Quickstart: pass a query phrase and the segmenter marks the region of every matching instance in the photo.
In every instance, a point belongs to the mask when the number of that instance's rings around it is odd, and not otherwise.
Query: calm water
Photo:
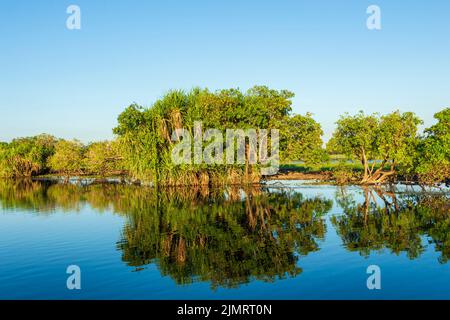
[[[257,188],[162,190],[131,186],[107,185],[78,186],[25,181],[17,182],[0,181],[0,299],[343,299],[415,299],[450,299],[450,204],[448,192],[421,192],[410,187],[399,186],[394,190],[363,189],[358,187],[308,186],[293,182]],[[81,269],[82,289],[77,292],[66,289],[66,267],[77,264]],[[381,269],[382,290],[367,290],[368,265],[378,265]]]

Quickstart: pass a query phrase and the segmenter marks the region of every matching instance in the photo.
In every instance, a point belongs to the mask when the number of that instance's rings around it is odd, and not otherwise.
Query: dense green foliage
[[[49,162],[50,168],[55,172],[57,172],[67,176],[79,174],[82,172],[83,160],[83,145],[78,141],[70,141],[62,140],[57,142],[55,146],[55,150],[54,154],[50,157]]]
[[[323,132],[320,124],[315,121],[309,112],[305,116],[301,115],[295,115],[289,118],[283,131],[286,143],[284,150],[284,161],[301,160],[308,164],[314,164],[319,163],[327,159],[327,155],[325,151],[322,147],[323,143],[322,138]]]
[[[424,183],[429,184],[439,181],[443,181],[450,178],[450,108],[447,108],[436,114],[437,123],[431,127],[425,130],[425,136],[418,145],[418,155],[416,165],[417,166],[416,171],[419,175],[420,181]]]
[[[241,165],[210,165],[193,162],[189,165],[175,165],[171,158],[174,143],[171,138],[177,129],[185,128],[194,137],[194,122],[201,121],[204,129],[214,128],[220,130],[224,136],[227,129],[280,129],[280,151],[282,159],[311,161],[320,158],[322,145],[320,125],[313,120],[310,114],[303,116],[291,116],[291,108],[293,93],[285,90],[277,91],[258,85],[244,93],[236,89],[222,90],[213,93],[206,89],[195,89],[187,93],[180,91],[172,91],[154,103],[151,108],[145,109],[137,105],[132,105],[119,116],[118,125],[113,131],[119,136],[119,142],[122,148],[126,166],[131,176],[139,179],[160,182],[166,185],[253,182],[260,181],[260,173],[257,166]]]
[[[102,176],[107,176],[116,173],[120,173],[122,170],[122,156],[121,156],[118,143],[115,141],[105,141],[101,142],[96,142],[89,145],[86,149],[84,156],[84,170],[90,174]]]
[[[343,116],[337,122],[337,128],[329,142],[328,149],[336,152],[343,153],[355,159],[359,159],[364,167],[364,172],[361,183],[379,183],[396,174],[399,169],[407,172],[412,171],[416,147],[418,143],[419,139],[417,132],[418,126],[421,122],[412,112],[401,113],[397,111],[390,114],[382,116],[374,115],[366,115],[362,112],[353,116],[347,115]],[[387,171],[384,167],[388,167]]]
[[[48,159],[54,152],[56,141],[54,137],[47,135],[40,135],[34,137],[14,139],[10,144],[2,143],[0,146],[0,176],[7,177],[31,177],[31,176],[45,173],[49,171],[48,163]]]
[[[93,143],[87,146],[78,141],[58,140],[50,135],[39,135],[39,136],[16,139],[9,143],[0,143],[0,177],[8,177],[12,178],[29,177],[53,173],[62,175],[67,177],[75,175],[85,175],[106,176],[123,172],[121,157],[119,152],[117,143],[108,141]]]

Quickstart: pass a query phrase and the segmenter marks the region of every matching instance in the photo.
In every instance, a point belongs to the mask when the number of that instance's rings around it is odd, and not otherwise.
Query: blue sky
[[[214,89],[236,87],[246,89],[256,84],[265,85],[278,89],[289,89],[295,93],[294,108],[295,113],[312,112],[325,131],[325,140],[329,137],[340,114],[359,111],[386,113],[396,109],[416,112],[429,125],[433,123],[433,114],[450,104],[450,1],[400,0],[314,0],[305,1],[221,0],[148,1],[126,0],[58,0],[27,1],[21,0],[0,0],[0,140],[7,141],[14,137],[32,135],[45,132],[64,138],[78,138],[85,142],[111,138],[117,117],[124,108],[133,102],[148,106],[170,88],[187,89],[198,86]],[[379,5],[382,15],[382,31],[371,31],[366,28],[366,8],[372,4]],[[81,30],[66,29],[67,8],[71,3],[81,7]]]

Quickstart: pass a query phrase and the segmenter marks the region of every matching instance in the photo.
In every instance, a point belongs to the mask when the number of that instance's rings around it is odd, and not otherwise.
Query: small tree
[[[305,116],[301,115],[295,115],[289,118],[282,127],[282,134],[285,138],[285,143],[283,155],[283,160],[301,160],[307,163],[316,163],[320,162],[326,158],[325,150],[321,147],[323,143],[322,138],[323,132],[320,124],[315,121],[309,112]]]
[[[55,152],[53,156],[49,159],[49,164],[52,171],[66,176],[67,178],[71,175],[78,174],[82,173],[83,169],[83,157],[84,147],[82,143],[76,140],[71,141],[63,140],[59,140],[55,147]]]
[[[88,173],[97,175],[104,176],[121,170],[121,165],[120,163],[122,159],[120,155],[117,143],[109,141],[104,141],[90,144],[87,148],[85,155],[85,167]]]
[[[361,184],[371,184],[384,182],[388,178],[396,174],[399,167],[406,168],[412,167],[414,153],[413,151],[417,143],[417,127],[421,122],[412,112],[401,113],[397,111],[381,117],[377,115],[365,115],[362,111],[354,116],[346,115],[341,117],[337,124],[337,128],[332,137],[330,149],[347,154],[349,156],[360,160],[364,168],[364,172]]]

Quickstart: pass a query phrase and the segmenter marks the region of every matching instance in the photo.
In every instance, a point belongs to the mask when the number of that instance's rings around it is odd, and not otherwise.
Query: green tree
[[[83,172],[83,159],[84,147],[82,143],[76,140],[71,141],[65,140],[59,140],[55,146],[55,152],[49,160],[49,164],[52,171],[56,173],[61,174],[67,177],[71,175],[80,174]]]
[[[364,168],[364,173],[361,182],[363,184],[371,184],[383,182],[390,177],[394,176],[398,173],[399,169],[405,171],[411,170],[414,157],[414,151],[418,141],[417,128],[421,121],[413,113],[409,112],[401,113],[398,111],[383,116],[373,115],[365,115],[362,111],[354,116],[346,115],[341,117],[337,122],[337,127],[329,144],[328,150],[343,153],[353,158],[360,160]]]
[[[36,175],[45,173],[48,171],[47,160],[53,154],[56,141],[54,137],[44,134],[38,136],[14,139],[10,144],[2,143],[0,150],[0,176],[7,177],[30,177]]]
[[[436,124],[425,130],[425,135],[421,140],[418,147],[418,154],[416,166],[416,171],[419,175],[419,179],[422,183],[429,184],[438,183],[449,179],[450,175],[450,108],[446,108],[433,116],[438,120]]]
[[[88,146],[84,156],[85,157],[84,162],[86,171],[90,174],[98,175],[103,177],[109,175],[120,172],[122,168],[121,164],[122,158],[120,154],[119,147],[116,141],[105,141],[103,142],[97,142],[93,143]]]
[[[324,161],[326,158],[326,152],[322,147],[323,141],[322,139],[323,131],[319,123],[318,123],[312,118],[312,114],[308,113],[305,115],[295,115],[289,118],[285,123],[282,134],[286,137],[285,142],[283,156],[283,160],[301,160],[307,163],[318,163]]]

